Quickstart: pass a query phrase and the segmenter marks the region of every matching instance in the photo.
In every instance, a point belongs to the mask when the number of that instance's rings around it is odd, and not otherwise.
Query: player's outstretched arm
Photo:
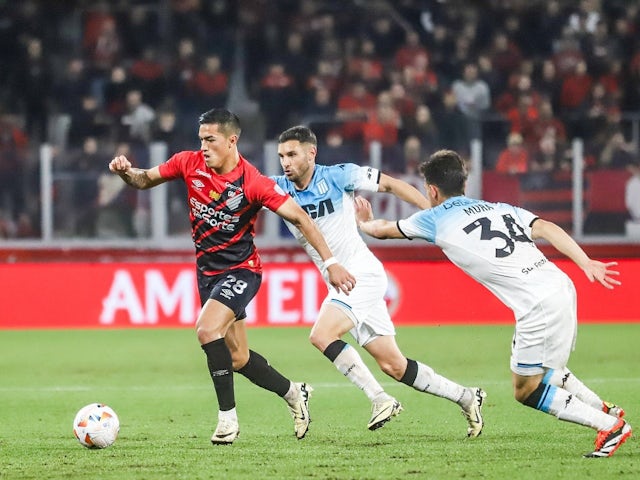
[[[142,169],[133,167],[130,161],[123,155],[119,155],[112,159],[109,165],[109,170],[113,173],[118,175],[129,185],[138,189],[147,189],[165,182],[166,180],[160,174],[159,167],[154,167],[150,169]]]
[[[622,283],[613,276],[618,276],[619,272],[609,268],[617,265],[617,262],[611,262],[605,263],[595,260],[590,259],[581,247],[560,227],[554,223],[541,219],[536,219],[532,226],[532,237],[534,240],[540,238],[545,239],[559,251],[568,257],[578,265],[584,272],[591,282],[597,281],[606,288],[611,289]]]
[[[405,238],[398,228],[396,222],[389,221],[381,219],[374,219],[371,205],[369,201],[360,196],[356,196],[354,200],[356,221],[360,230],[368,235],[378,239]]]
[[[330,284],[339,292],[341,291],[348,295],[351,290],[356,286],[356,278],[344,268],[334,257],[324,237],[315,223],[309,216],[292,198],[288,198],[287,201],[276,210],[277,214],[295,226],[304,236],[307,240],[316,250],[325,263],[325,268],[328,275]]]
[[[379,192],[391,193],[397,197],[421,209],[426,209],[431,207],[429,200],[417,189],[410,184],[402,180],[395,178],[383,173],[381,173],[378,189]]]

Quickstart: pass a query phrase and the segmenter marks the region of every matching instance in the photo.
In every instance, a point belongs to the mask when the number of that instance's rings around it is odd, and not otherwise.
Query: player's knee
[[[322,332],[312,331],[309,336],[309,340],[311,344],[315,347],[322,353],[326,348],[332,341],[332,339],[327,338],[327,336],[321,333]]]
[[[524,404],[530,398],[533,392],[535,392],[540,382],[532,383],[528,382],[520,385],[514,385],[514,397],[517,402]]]
[[[398,381],[401,379],[406,369],[406,362],[401,362],[383,359],[378,361],[379,366],[384,373]]]
[[[249,359],[249,351],[245,352],[237,350],[238,351],[231,351],[233,370],[237,371],[244,367],[248,363]]]

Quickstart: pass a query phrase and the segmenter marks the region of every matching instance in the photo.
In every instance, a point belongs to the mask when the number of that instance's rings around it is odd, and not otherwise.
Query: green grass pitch
[[[445,376],[469,386],[482,386],[487,392],[484,433],[474,441],[466,438],[466,423],[456,405],[392,381],[378,370],[365,352],[363,356],[385,388],[402,402],[406,410],[378,431],[366,430],[371,406],[363,393],[351,385],[307,340],[308,328],[249,329],[250,347],[264,354],[274,366],[293,380],[309,382],[315,389],[310,405],[312,422],[308,436],[299,442],[293,435],[293,423],[282,400],[236,375],[237,405],[242,432],[232,446],[211,446],[209,439],[215,425],[217,405],[203,354],[192,330],[124,330],[0,331],[0,480],[11,479],[422,479],[585,479],[640,478],[640,459],[637,440],[634,436],[610,459],[585,459],[580,456],[592,448],[595,431],[561,421],[518,404],[512,396],[508,363],[512,326],[505,326],[398,327],[398,343],[406,356],[423,361]],[[580,325],[577,347],[568,366],[601,396],[624,406],[629,422],[640,430],[640,324]],[[106,450],[85,450],[72,435],[72,421],[77,409],[90,402],[104,402],[115,408],[122,427],[116,444]]]

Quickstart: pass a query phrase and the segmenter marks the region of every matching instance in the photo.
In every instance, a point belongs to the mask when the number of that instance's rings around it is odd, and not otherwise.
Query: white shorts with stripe
[[[511,370],[518,375],[531,376],[544,373],[549,368],[557,369],[566,367],[571,353],[574,350],[577,332],[577,301],[575,287],[568,277],[565,284],[557,291],[545,299],[523,317],[517,320],[513,339],[510,366]]]
[[[328,294],[323,302],[339,308],[352,320],[355,327],[349,331],[360,346],[365,346],[380,335],[395,335],[395,328],[391,320],[384,297],[387,289],[388,281],[383,265],[369,250],[362,250],[352,257],[343,265],[356,279],[356,285],[349,295],[336,292],[334,288],[328,285]]]

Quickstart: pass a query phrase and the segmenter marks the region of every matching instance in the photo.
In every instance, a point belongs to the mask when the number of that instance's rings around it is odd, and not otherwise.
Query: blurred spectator
[[[300,106],[296,104],[297,95],[295,79],[285,69],[283,64],[279,63],[271,63],[268,67],[266,72],[260,80],[258,96],[261,110],[265,117],[266,125],[266,137],[271,139],[289,125],[290,121],[290,115]]]
[[[464,115],[458,107],[458,102],[455,93],[451,90],[444,92],[443,102],[442,107],[433,111],[433,116],[435,123],[438,127],[440,140],[439,147],[446,148],[450,148],[463,153],[466,157],[470,151],[470,142],[471,140],[467,125],[468,123]]]
[[[330,92],[327,88],[321,86],[314,89],[314,93],[311,99],[307,101],[302,111],[302,118],[301,123],[308,125],[309,123],[329,124],[333,123],[337,109]],[[324,133],[322,128],[313,128],[320,136]]]
[[[110,10],[110,6],[108,2],[100,1],[92,5],[91,9],[85,10],[85,14],[83,26],[83,48],[85,56],[89,60],[91,69],[98,75],[105,75],[113,68],[120,59],[122,51],[122,43],[116,17]]]
[[[154,45],[145,46],[140,56],[136,57],[133,61],[129,69],[129,75],[133,84],[140,89],[143,95],[154,108],[158,106],[164,98],[167,90],[165,73],[165,66],[159,57],[157,49]]]
[[[129,237],[135,236],[134,223],[134,214],[137,204],[137,192],[132,189],[126,188],[126,184],[118,177],[107,172],[103,172],[98,176],[97,195],[97,208],[95,229],[97,237],[103,239]],[[126,155],[131,162],[136,162],[131,152],[128,144],[124,143],[118,146],[115,155]]]
[[[405,34],[401,26],[386,14],[376,14],[375,18],[365,24],[365,36],[371,39],[375,46],[375,50],[383,60],[391,59],[394,55],[405,38]]]
[[[229,77],[227,73],[222,70],[222,62],[220,57],[215,54],[209,54],[204,59],[204,64],[202,69],[196,69],[192,82],[192,89],[197,103],[204,109],[215,108],[225,108],[229,92]]]
[[[414,116],[407,118],[404,122],[401,129],[401,137],[406,140],[410,137],[414,137],[418,139],[421,145],[425,150],[430,151],[436,150],[439,147],[444,147],[439,137],[439,126],[434,120],[432,116],[431,110],[425,103],[417,106]]]
[[[126,101],[127,93],[134,87],[132,82],[125,67],[121,65],[116,65],[111,70],[109,78],[104,84],[103,91],[103,103],[105,112],[116,120],[126,111]]]
[[[26,133],[13,123],[9,117],[2,115],[0,119],[0,212],[4,212],[5,223],[16,222],[21,214],[25,213],[26,208],[24,195],[28,140]],[[16,232],[11,226],[8,231]]]
[[[53,100],[56,111],[68,113],[72,117],[79,115],[82,108],[82,99],[91,92],[91,82],[86,69],[85,61],[79,56],[73,56],[67,61],[64,73],[54,81],[53,90],[54,95]]]
[[[478,70],[477,65],[473,63],[469,63],[464,67],[463,78],[453,81],[452,88],[453,92],[457,100],[460,111],[466,116],[469,134],[471,138],[481,138],[480,122],[483,114],[488,111],[491,105],[491,98],[488,86],[485,82],[478,77]]]
[[[106,115],[100,107],[98,99],[93,95],[89,93],[85,93],[81,98],[81,108],[77,113],[73,113],[71,117],[71,124],[68,133],[68,145],[73,148],[81,146],[85,138],[89,136],[102,137],[107,137],[111,126],[113,122],[112,118]]]
[[[499,31],[494,34],[492,43],[489,52],[490,59],[493,66],[500,76],[500,89],[502,90],[506,85],[510,74],[519,69],[522,59],[522,55],[519,47],[510,40],[506,33],[502,31]]]
[[[598,167],[603,168],[624,168],[633,163],[634,159],[634,146],[630,143],[626,141],[623,132],[617,131],[612,134],[599,155]]]
[[[640,225],[640,162],[636,159],[627,166],[632,175],[628,180],[625,186],[625,204],[629,213],[631,221],[639,225]]]
[[[136,88],[127,92],[126,99],[126,112],[121,118],[121,123],[125,128],[125,134],[120,139],[130,142],[148,143],[151,138],[152,126],[156,116],[154,109],[143,101],[142,92]]]
[[[363,136],[363,127],[369,111],[375,108],[376,102],[376,97],[368,91],[365,85],[361,82],[355,80],[348,88],[338,99],[337,108],[337,119],[343,121],[342,130],[342,134],[345,140],[362,140]]]
[[[424,153],[422,143],[418,137],[413,135],[408,137],[404,140],[403,147],[403,166],[402,172],[407,175],[413,175],[420,176],[419,167],[424,158]]]
[[[327,165],[332,165],[351,162],[361,165],[365,163],[364,158],[364,154],[361,147],[357,144],[353,142],[347,142],[343,137],[340,129],[335,128],[328,131],[321,143],[321,148],[318,149],[318,162]]]
[[[559,118],[555,116],[550,100],[543,98],[539,105],[537,118],[530,122],[523,128],[522,132],[525,144],[529,145],[534,151],[540,144],[542,138],[553,139],[554,143],[558,145],[561,151],[565,148],[567,140],[567,135],[565,125]]]
[[[529,171],[529,155],[523,144],[523,139],[521,133],[513,132],[509,134],[507,141],[507,146],[499,154],[495,168],[496,172],[507,174],[522,174]]]
[[[576,67],[578,63],[585,60],[585,56],[580,47],[580,44],[576,37],[569,29],[565,28],[560,36],[554,43],[552,60],[555,66],[558,77],[562,80],[566,76],[575,72]]]
[[[42,41],[38,38],[30,38],[26,40],[26,55],[24,61],[18,63],[17,74],[15,81],[15,90],[23,104],[25,123],[25,132],[33,142],[46,141],[48,116],[50,112],[49,103],[53,82],[51,66],[48,61],[48,57],[44,55]]]
[[[291,74],[295,80],[297,91],[303,91],[305,87],[306,77],[313,66],[313,61],[306,52],[304,47],[304,35],[300,32],[292,31],[287,34],[285,48],[283,52],[276,55],[277,59],[284,65],[285,70]]]
[[[600,20],[596,23],[595,31],[584,40],[582,48],[585,54],[589,72],[596,77],[605,74],[609,69],[609,63],[614,60],[618,60],[621,55],[621,48],[616,37],[609,34],[609,27],[606,21]]]
[[[384,66],[382,61],[375,50],[375,44],[370,38],[361,38],[357,45],[357,52],[347,59],[347,78],[353,81],[357,80],[362,82],[370,92],[378,92],[383,87],[384,81]]]
[[[429,66],[429,57],[424,55],[419,55],[411,65],[406,65],[402,71],[402,78],[407,94],[417,102],[424,102],[430,105],[436,105],[440,100],[440,81],[438,76],[434,70]]]
[[[571,167],[570,157],[564,156],[563,144],[559,142],[553,130],[547,130],[539,140],[535,152],[532,156],[530,163],[530,172],[537,172],[569,171]]]
[[[394,107],[391,96],[387,91],[379,94],[377,101],[376,107],[368,113],[368,117],[363,126],[364,151],[368,154],[372,142],[379,142],[382,147],[393,147],[398,143],[400,122],[400,115]],[[395,172],[402,171],[401,167],[400,169],[394,169]]]
[[[557,75],[556,67],[553,61],[549,59],[545,59],[542,63],[540,71],[534,77],[533,82],[540,94],[548,98],[551,102],[554,112],[558,112],[560,108],[560,99],[562,87],[562,80]]]
[[[96,237],[96,223],[98,200],[98,179],[101,173],[104,173],[104,165],[109,159],[100,149],[97,137],[89,136],[84,139],[81,150],[73,150],[69,153],[65,170],[73,174],[73,183],[71,200],[73,206],[72,213],[75,235],[86,237]]]
[[[428,59],[429,55],[427,48],[421,43],[419,35],[415,30],[408,30],[405,35],[405,42],[396,50],[394,57],[394,67],[398,70],[402,71],[405,67],[413,65],[416,59],[422,56]]]
[[[143,57],[146,49],[156,47],[158,38],[161,36],[160,29],[160,19],[157,10],[151,6],[134,4],[125,10],[125,14],[122,23],[122,36],[124,44],[124,48],[128,56],[135,58]]]
[[[597,26],[601,18],[601,14],[599,8],[600,0],[580,0],[578,8],[574,12],[570,14],[568,21],[568,25],[572,31],[578,34],[592,34],[596,32]]]
[[[587,66],[585,61],[579,61],[576,65],[574,73],[569,74],[565,77],[562,83],[560,102],[560,113],[571,126],[573,122],[580,120],[581,112],[585,105],[592,87],[593,81],[592,77],[587,73]],[[570,133],[574,134],[573,129]]]

